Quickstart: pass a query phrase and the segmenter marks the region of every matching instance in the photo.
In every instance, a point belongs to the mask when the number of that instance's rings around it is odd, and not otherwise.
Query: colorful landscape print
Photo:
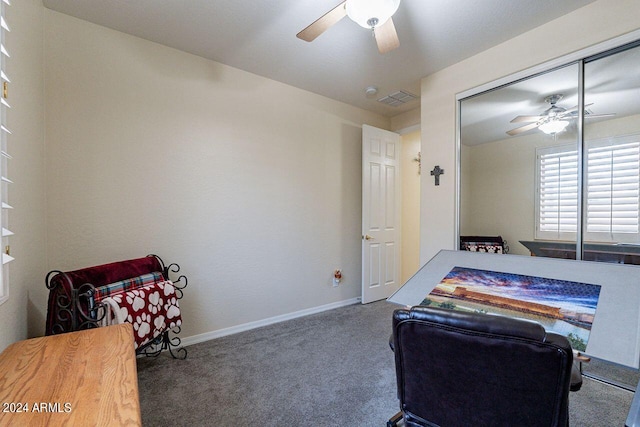
[[[567,337],[575,350],[585,351],[596,310],[601,286],[590,284],[515,274],[460,267],[455,266],[420,304],[431,305],[444,308],[517,317],[536,321],[542,324],[546,330],[561,334]]]

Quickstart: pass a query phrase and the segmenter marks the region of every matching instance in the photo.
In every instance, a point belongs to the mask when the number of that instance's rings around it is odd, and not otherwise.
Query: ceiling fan
[[[399,47],[399,41],[395,27],[391,18],[398,8],[401,0],[346,0],[322,16],[297,34],[297,37],[308,42],[312,41],[325,31],[338,22],[346,16],[363,27],[372,30],[374,36],[376,40],[379,52],[384,54]]]
[[[511,120],[511,123],[532,122],[526,125],[506,132],[508,135],[512,136],[537,128],[547,134],[555,134],[563,131],[569,124],[569,120],[577,117],[579,106],[575,106],[569,109],[555,105],[563,98],[563,94],[553,94],[544,99],[550,106],[541,115],[535,116],[518,116]],[[592,114],[587,110],[585,110],[585,118],[607,117],[615,115],[615,113],[605,114]],[[585,105],[585,108],[592,105],[592,103]]]

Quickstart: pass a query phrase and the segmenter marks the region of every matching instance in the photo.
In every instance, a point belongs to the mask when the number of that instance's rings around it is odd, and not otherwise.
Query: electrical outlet
[[[333,280],[333,287],[337,287],[339,284],[342,278],[342,273],[341,269],[337,269],[334,271]]]

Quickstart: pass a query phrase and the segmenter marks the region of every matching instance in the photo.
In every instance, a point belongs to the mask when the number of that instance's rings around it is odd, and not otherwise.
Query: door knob
[[[373,237],[367,234],[364,236],[365,241],[366,240],[372,240],[373,238]]]

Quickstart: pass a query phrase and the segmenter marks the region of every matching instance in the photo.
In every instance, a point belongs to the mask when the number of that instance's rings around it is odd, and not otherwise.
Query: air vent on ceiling
[[[407,92],[403,91],[398,91],[393,93],[382,98],[378,99],[378,101],[388,105],[396,107],[402,105],[406,103],[414,100],[419,98],[417,96]]]

